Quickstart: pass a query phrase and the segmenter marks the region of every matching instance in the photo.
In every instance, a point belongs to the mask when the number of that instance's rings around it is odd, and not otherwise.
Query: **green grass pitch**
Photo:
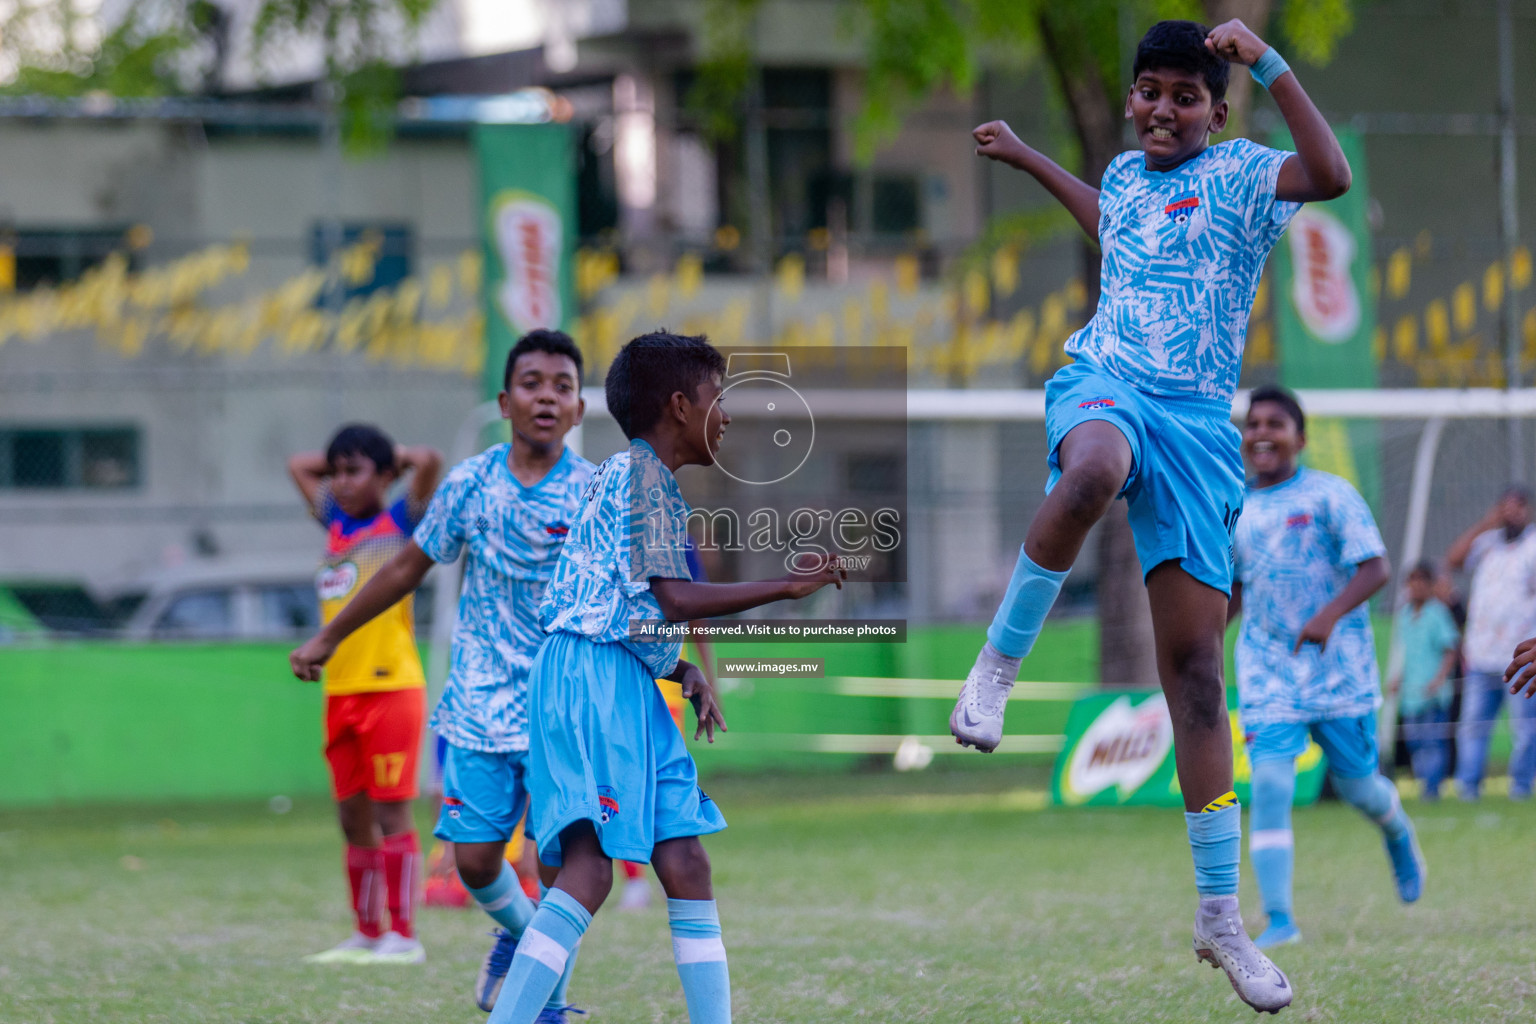
[[[1043,808],[1045,776],[1038,768],[999,768],[969,762],[924,773],[717,779],[709,787],[733,825],[708,841],[731,963],[736,1021],[749,1022],[1245,1021],[1255,1019],[1219,974],[1196,962],[1189,949],[1193,878],[1179,814],[1168,810],[1065,811]],[[422,929],[430,960],[424,967],[315,967],[298,961],[348,933],[339,837],[324,801],[308,801],[279,816],[260,803],[0,812],[0,1018],[7,1022],[242,1022],[479,1022],[469,991],[490,923],[476,911],[424,910]],[[1276,953],[1299,995],[1281,1021],[1526,1021],[1536,1015],[1535,807],[1492,796],[1479,805],[1408,803],[1432,869],[1426,897],[1413,908],[1397,904],[1376,832],[1345,807],[1329,804],[1297,812],[1297,909],[1307,942]],[[594,1024],[686,1020],[661,908],[626,914],[609,907],[585,939],[572,995]],[[1252,932],[1261,924],[1245,852],[1244,895]]]

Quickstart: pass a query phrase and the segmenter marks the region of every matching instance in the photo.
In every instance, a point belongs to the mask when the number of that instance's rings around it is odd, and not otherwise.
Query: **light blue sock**
[[[728,968],[715,900],[668,900],[667,904],[675,958],[686,1001],[690,1024],[728,1024],[731,1020],[730,985]]]
[[[1194,863],[1197,892],[1202,897],[1236,895],[1238,890],[1241,834],[1240,806],[1235,801],[1218,810],[1185,814]]]
[[[1017,562],[1002,601],[987,634],[989,641],[997,651],[1010,657],[1021,658],[1028,655],[1068,573],[1044,569],[1031,560],[1021,545]]]
[[[1287,760],[1276,760],[1253,764],[1250,805],[1250,854],[1263,905],[1271,926],[1284,927],[1292,923],[1292,887],[1294,852],[1294,841],[1291,823],[1291,809],[1294,797],[1295,777],[1294,762]]]
[[[1411,824],[1402,808],[1399,796],[1394,786],[1379,773],[1360,778],[1348,779],[1332,776],[1334,790],[1346,801],[1377,823],[1388,839],[1398,839],[1411,830]]]
[[[573,898],[560,889],[553,889],[543,899],[519,942],[501,991],[489,1020],[489,1024],[532,1024],[544,1008],[564,972],[571,955],[591,921],[591,915]]]
[[[578,945],[571,949],[563,972],[547,1002],[545,1008],[553,1010],[563,1009],[570,1005],[568,1001],[568,991],[575,964],[578,956],[580,944],[578,940]],[[541,901],[548,896],[549,888],[540,882]]]
[[[493,919],[515,937],[520,937],[534,915],[534,905],[522,890],[514,870],[504,859],[501,864],[501,873],[490,885],[478,889],[466,886],[467,891],[480,907]]]

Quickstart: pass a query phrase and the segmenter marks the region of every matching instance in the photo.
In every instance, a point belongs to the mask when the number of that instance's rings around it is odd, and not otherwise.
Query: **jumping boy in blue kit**
[[[1255,942],[1261,949],[1302,940],[1291,906],[1294,847],[1291,814],[1295,785],[1295,760],[1307,749],[1309,735],[1323,747],[1335,792],[1379,826],[1400,900],[1409,904],[1420,897],[1426,871],[1411,825],[1393,785],[1378,772],[1376,712],[1382,697],[1367,600],[1390,578],[1386,549],[1366,502],[1346,480],[1296,463],[1306,438],[1304,413],[1293,395],[1275,386],[1254,389],[1243,431],[1243,452],[1255,472],[1234,537],[1236,576],[1228,617],[1244,619],[1236,648],[1240,716],[1252,767],[1250,854],[1268,922]]]
[[[999,745],[1007,697],[1087,533],[1117,497],[1125,497],[1152,610],[1159,676],[1172,718],[1176,760],[1200,900],[1193,931],[1196,955],[1225,971],[1238,995],[1253,1008],[1275,1012],[1292,1001],[1290,982],[1246,936],[1239,911],[1240,813],[1232,787],[1232,749],[1222,676],[1223,641],[1232,575],[1231,532],[1243,505],[1243,479],[1237,432],[1230,421],[1247,324],[1265,258],[1302,202],[1335,198],[1350,187],[1349,166],[1331,130],[1279,55],[1236,19],[1211,30],[1192,22],[1160,21],[1139,43],[1125,110],[1142,148],[1113,159],[1097,190],[1022,143],[1002,121],[975,128],[976,152],[1031,173],[1103,249],[1101,296],[1094,318],[1066,343],[1076,362],[1060,370],[1047,385],[1049,492],[1029,529],[1009,586],[950,720],[957,741],[988,752]],[[1297,144],[1294,155],[1240,139],[1209,146],[1209,136],[1224,129],[1229,62],[1242,63],[1269,90]]]
[[[432,565],[452,563],[467,549],[465,575],[453,634],[450,674],[430,726],[446,740],[442,808],[434,835],[452,843],[457,870],[470,895],[502,928],[477,977],[473,998],[483,1011],[493,1008],[517,943],[535,910],[502,854],[525,810],[528,737],[527,674],[544,636],[538,622],[539,603],[594,467],[565,446],[565,436],[582,418],[584,407],[580,394],[582,355],[568,335],[539,329],[522,337],[508,354],[500,405],[511,427],[511,444],[498,444],[454,467],[437,491],[407,546],[368,583],[325,629],[291,655],[292,670],[302,678],[313,678],[344,637],[418,587]],[[545,1024],[564,1022],[572,958],[537,1019]]]
[[[681,640],[636,640],[661,620],[677,623],[741,611],[774,601],[802,598],[846,577],[831,558],[779,580],[729,584],[693,583],[687,562],[686,506],[673,473],[684,465],[711,466],[730,418],[718,401],[726,362],[705,339],[658,332],[635,338],[617,356],[606,377],[605,398],[631,446],[602,463],[585,494],[540,610],[548,635],[530,673],[530,831],[539,838],[540,859],[560,871],[520,942],[490,1024],[531,1024],[612,885],[613,858],[650,863],[667,896],[675,959],[692,1024],[727,1024],[731,1018],[729,977],[707,856],[698,838],[725,828],[724,816],[698,786],[697,772],[655,679],[672,679],[694,698],[700,728],[710,735],[725,723],[700,670],[679,658]]]

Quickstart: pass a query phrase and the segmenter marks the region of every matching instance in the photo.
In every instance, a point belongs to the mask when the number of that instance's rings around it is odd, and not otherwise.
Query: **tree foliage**
[[[15,0],[0,22],[0,73],[10,72],[3,92],[68,98],[100,93],[125,99],[219,92],[224,61],[244,44],[261,68],[297,40],[320,41],[326,76],[340,112],[348,148],[354,152],[374,148],[388,137],[400,86],[396,66],[403,41],[409,43],[438,0],[262,0],[251,19],[248,39],[231,39],[234,23],[228,10],[213,0],[130,0],[114,9],[108,24],[99,16],[100,0]]]

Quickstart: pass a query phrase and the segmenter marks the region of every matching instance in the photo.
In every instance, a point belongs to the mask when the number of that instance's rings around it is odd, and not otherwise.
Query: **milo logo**
[[[316,583],[318,595],[322,601],[340,600],[348,595],[357,583],[358,571],[355,564],[349,561],[335,566],[323,566],[317,574]]]
[[[532,194],[512,190],[499,194],[493,202],[492,225],[495,244],[505,270],[505,278],[496,289],[497,300],[503,314],[518,332],[558,326],[563,318],[558,276],[563,242],[563,225],[558,211],[548,201]]]
[[[1357,248],[1353,235],[1339,219],[1327,211],[1308,205],[1294,216],[1288,237],[1295,268],[1291,299],[1306,329],[1319,340],[1331,344],[1341,343],[1353,337],[1361,323],[1361,303],[1351,271]]]
[[[1061,786],[1065,803],[1083,803],[1110,786],[1118,786],[1123,801],[1149,780],[1162,764],[1172,747],[1172,725],[1165,697],[1158,693],[1136,705],[1129,697],[1121,696],[1105,707],[1084,731],[1071,754]]]

